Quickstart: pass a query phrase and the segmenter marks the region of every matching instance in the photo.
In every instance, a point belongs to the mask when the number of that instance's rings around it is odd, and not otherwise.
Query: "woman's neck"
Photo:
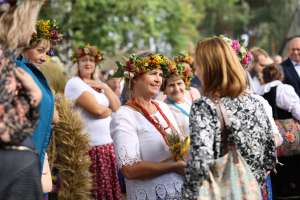
[[[132,98],[137,102],[135,103],[137,103],[142,106],[150,113],[155,113],[157,110],[155,106],[154,106],[152,102],[152,98],[150,97],[145,97],[139,96],[137,97]]]
[[[80,78],[83,80],[92,80],[91,76],[85,75],[79,75],[79,79]]]

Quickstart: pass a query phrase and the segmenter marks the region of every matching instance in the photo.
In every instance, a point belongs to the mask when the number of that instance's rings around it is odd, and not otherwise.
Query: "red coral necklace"
[[[166,131],[169,127],[170,128],[173,130],[175,129],[169,120],[163,112],[159,106],[156,102],[152,101],[150,102],[153,104],[164,119],[166,122],[168,126],[164,128],[158,121],[159,120],[154,120],[153,118],[147,110],[147,109],[137,102],[135,98],[132,98],[127,104],[143,114],[146,119],[157,129],[162,136],[167,145],[168,145],[168,142],[166,137],[167,133]]]

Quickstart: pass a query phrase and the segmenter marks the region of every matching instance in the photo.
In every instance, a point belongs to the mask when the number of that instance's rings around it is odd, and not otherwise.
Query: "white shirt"
[[[182,130],[185,135],[189,135],[189,116],[191,108],[191,103],[185,100],[185,102],[181,103],[176,103],[176,106],[168,101],[166,101],[167,104],[172,112],[173,116],[174,116],[181,132]],[[184,110],[186,114],[184,114],[181,109]],[[180,110],[177,106],[179,106],[181,108]],[[189,115],[186,115],[187,114]]]
[[[275,81],[273,81],[264,85],[264,93],[268,93],[271,89],[273,87],[277,86],[276,97],[276,104],[278,107],[291,113],[293,117],[299,121],[300,121],[300,99],[299,97],[292,86],[287,84],[283,84],[281,81],[277,80]]]
[[[101,145],[108,144],[112,143],[112,139],[110,135],[110,124],[111,118],[110,116],[103,119],[99,119],[94,117],[93,115],[86,111],[82,108],[76,105],[76,109],[80,112],[81,118],[85,124],[84,131],[89,134],[91,142],[91,146],[96,146]],[[104,106],[109,106],[109,101],[107,97],[106,97],[104,93],[100,93],[95,90],[78,77],[74,77],[67,82],[64,93],[66,97],[70,100],[74,101],[84,92],[89,92],[96,98],[96,102]]]
[[[127,165],[131,165],[142,160],[145,161],[160,162],[171,157],[168,146],[166,144],[160,132],[139,112],[128,106],[121,106],[119,110],[112,115],[112,119],[110,127],[111,129],[111,134],[113,139],[119,167]],[[175,173],[167,173],[154,178],[141,180],[131,180],[125,179],[126,183],[127,200],[144,199],[153,200],[157,200],[157,195],[164,199],[166,195],[176,197],[180,196],[183,179],[182,176]],[[178,127],[174,118],[166,103],[156,101],[165,115],[178,131]],[[166,127],[166,123],[160,113],[156,113],[154,114],[164,128]]]
[[[261,95],[263,90],[263,84],[261,84],[258,78],[256,77],[258,76],[254,76],[252,79],[251,83],[253,84],[251,86],[253,91],[255,94]]]

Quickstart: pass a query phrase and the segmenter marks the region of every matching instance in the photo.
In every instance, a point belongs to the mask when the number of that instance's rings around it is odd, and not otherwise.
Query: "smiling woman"
[[[88,152],[92,162],[90,169],[93,176],[93,195],[96,200],[100,200],[104,199],[111,200],[117,200],[121,199],[121,191],[117,176],[117,171],[115,155],[109,128],[112,112],[115,112],[119,108],[120,104],[119,99],[107,84],[96,80],[95,76],[96,66],[103,58],[99,50],[94,46],[86,45],[75,50],[74,59],[78,68],[76,77],[71,78],[67,83],[65,89],[65,96],[69,99],[75,102],[75,108],[79,111],[85,127],[85,132],[89,135],[91,148]]]
[[[178,131],[178,127],[174,118],[171,112],[166,104],[153,99],[160,90],[162,83],[162,77],[167,68],[173,68],[174,66],[172,62],[164,56],[159,54],[146,53],[141,55],[132,55],[125,65],[120,64],[115,76],[120,77],[125,77],[130,93],[126,105],[122,106],[112,118],[110,128],[116,151],[119,166],[125,178],[127,195],[127,200],[142,199],[147,199],[151,200],[160,199],[181,199],[182,174],[184,173],[185,161],[173,161],[168,145],[167,136],[174,131]]]

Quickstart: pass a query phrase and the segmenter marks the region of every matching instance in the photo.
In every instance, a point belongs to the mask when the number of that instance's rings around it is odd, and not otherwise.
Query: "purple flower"
[[[238,40],[232,40],[231,47],[236,51],[234,52],[239,53],[240,48],[240,44]]]
[[[52,47],[47,53],[47,55],[52,56],[54,56],[55,55],[55,51]]]

